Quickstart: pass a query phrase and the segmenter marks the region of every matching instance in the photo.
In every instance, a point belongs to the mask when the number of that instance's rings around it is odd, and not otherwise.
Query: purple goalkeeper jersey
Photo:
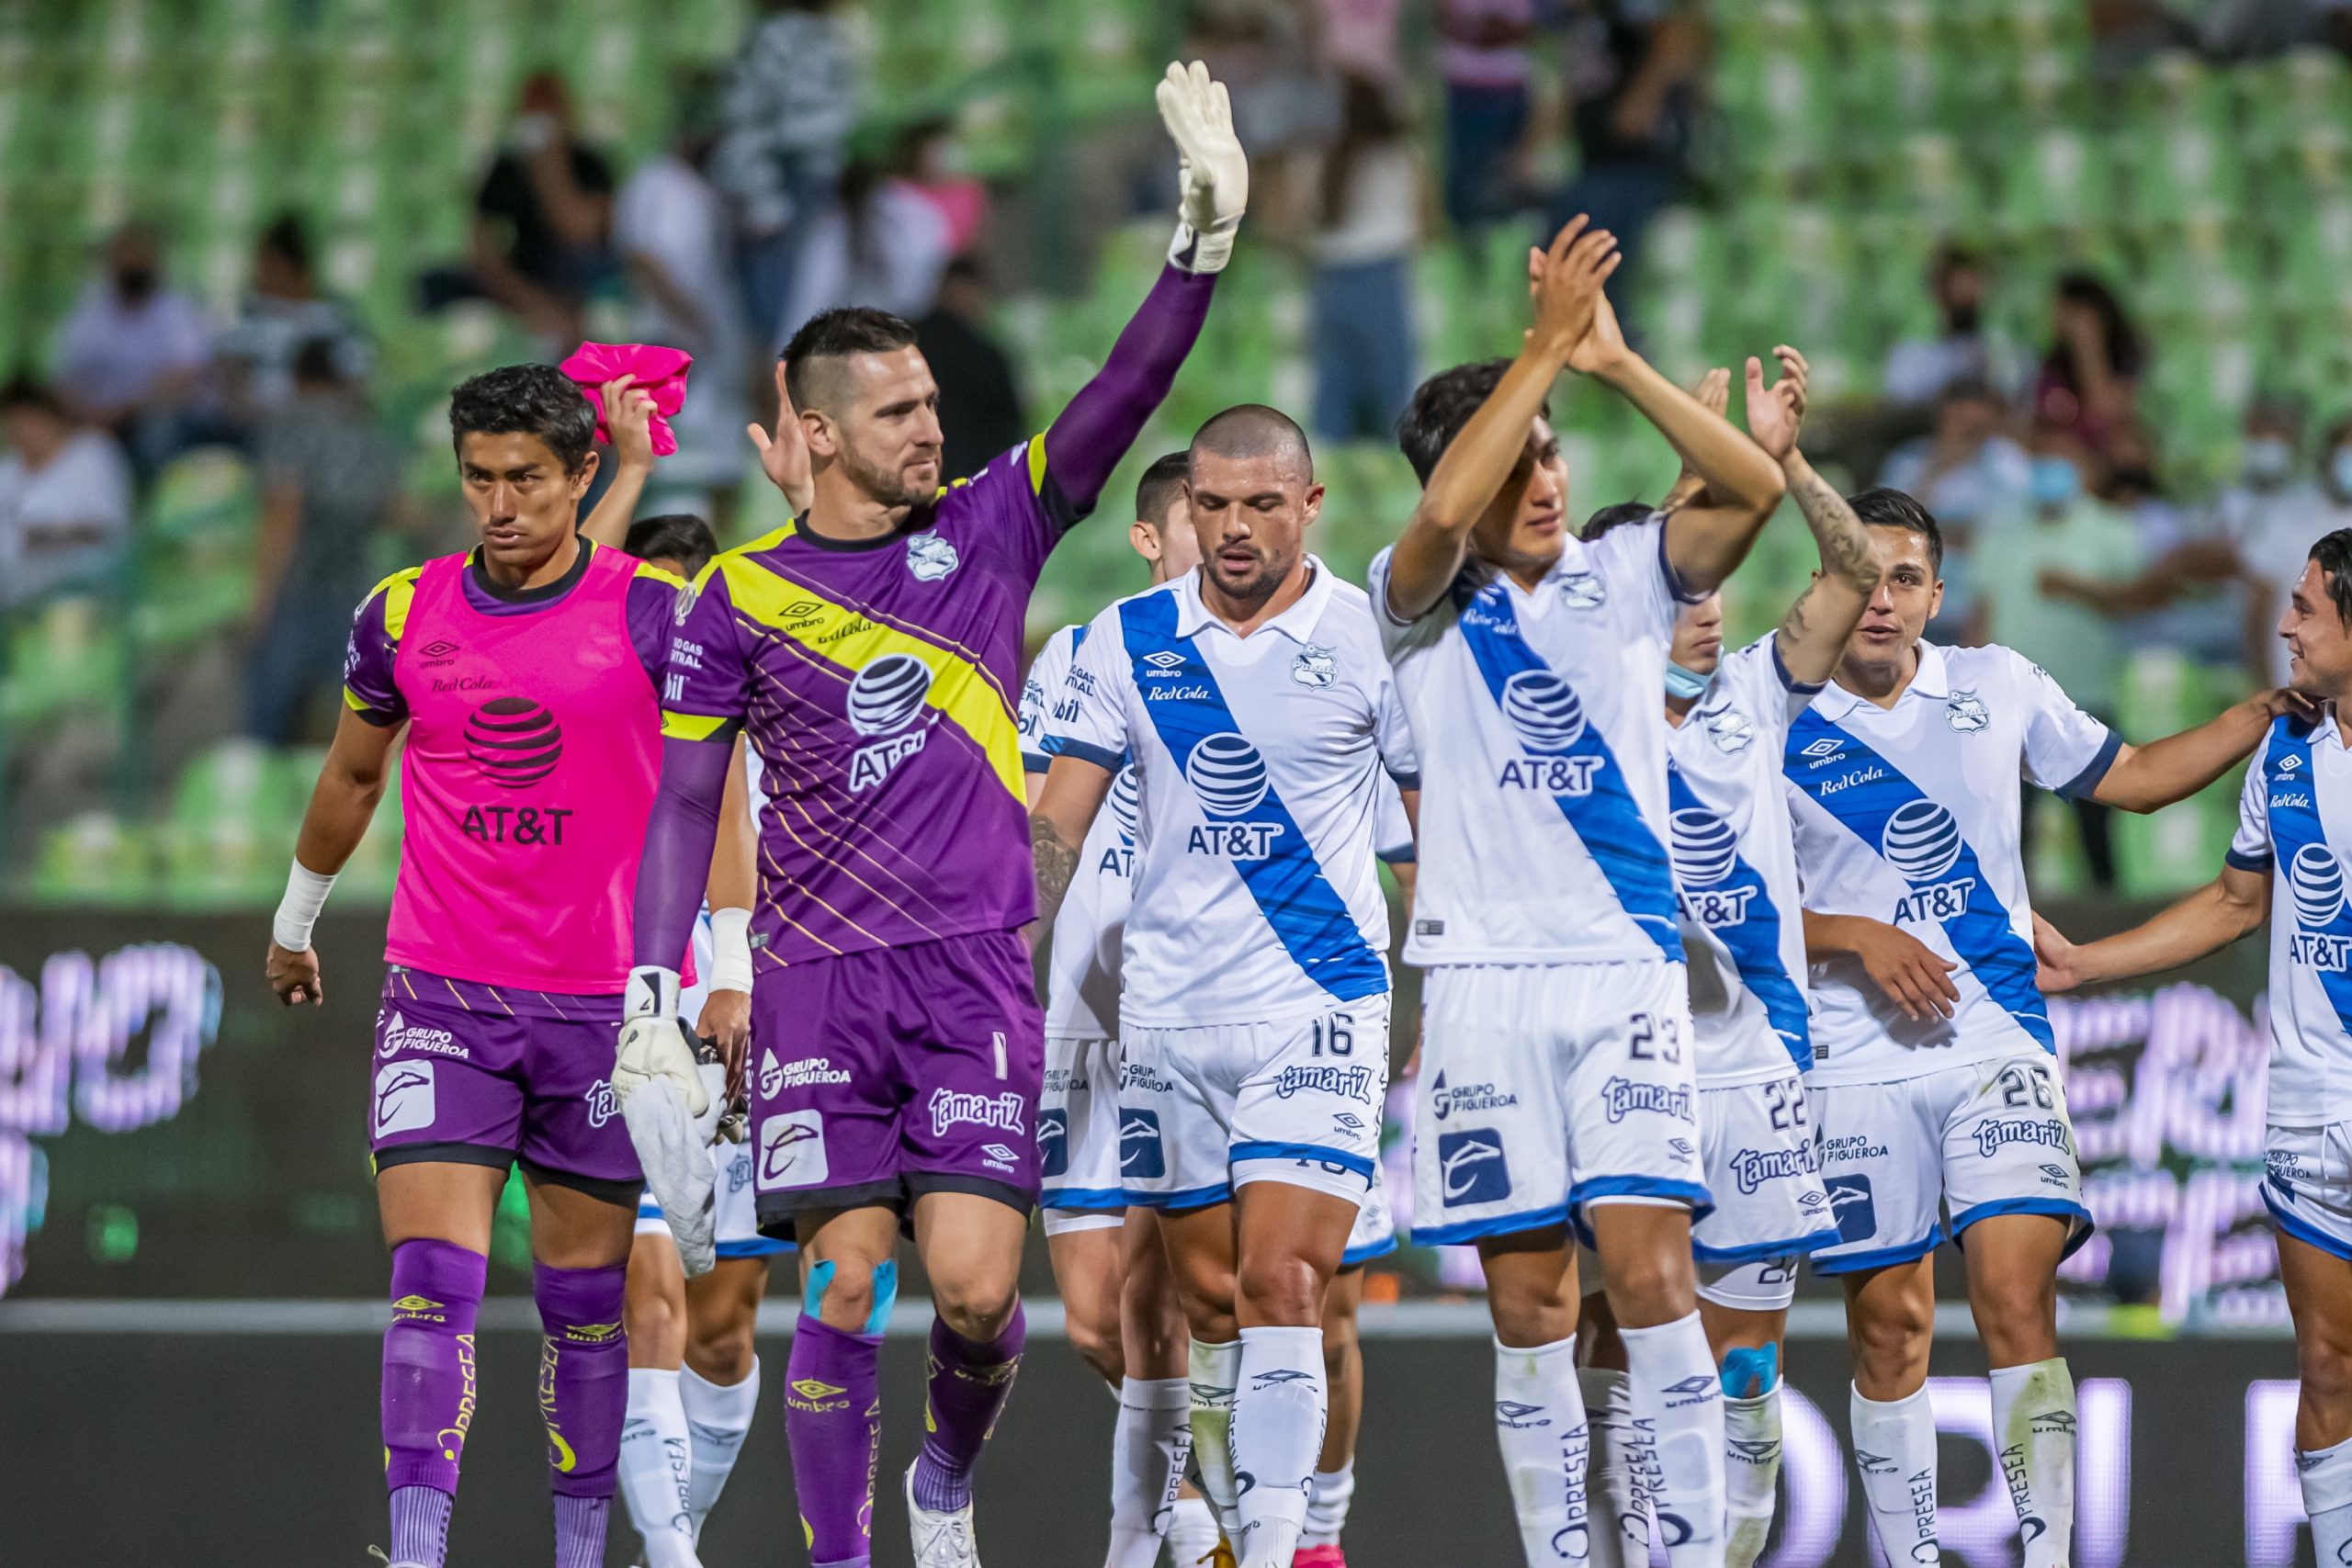
[[[1075,519],[1046,466],[1043,434],[943,491],[891,536],[849,544],[790,525],[718,557],[702,575],[673,641],[663,706],[665,737],[702,741],[740,719],[764,769],[760,820],[762,880],[752,943],[783,964],[1023,925],[1035,912],[1017,718],[1025,606],[1049,549]]]

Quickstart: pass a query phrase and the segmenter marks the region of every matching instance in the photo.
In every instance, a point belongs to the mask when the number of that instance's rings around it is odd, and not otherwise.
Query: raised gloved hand
[[[1246,154],[1235,131],[1227,90],[1197,60],[1189,65],[1171,63],[1155,91],[1161,118],[1180,152],[1180,221],[1169,255],[1173,265],[1199,275],[1220,272],[1229,260],[1234,237],[1249,200],[1249,169]]]

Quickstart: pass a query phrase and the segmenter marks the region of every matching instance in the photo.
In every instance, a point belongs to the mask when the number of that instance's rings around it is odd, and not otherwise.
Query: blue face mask
[[[2075,499],[2080,489],[2080,476],[2074,463],[2065,457],[2035,457],[2030,464],[2029,487],[2032,501],[2045,507],[2060,507]]]
[[[1665,683],[1668,697],[1682,700],[1695,700],[1705,689],[1709,677],[1693,672],[1669,661],[1666,671]]]
[[[2329,467],[2330,477],[2335,489],[2340,495],[2352,496],[2352,446],[2338,447],[2331,456]]]

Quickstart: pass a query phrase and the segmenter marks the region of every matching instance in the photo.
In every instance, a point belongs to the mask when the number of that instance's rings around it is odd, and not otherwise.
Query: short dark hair
[[[835,392],[831,378],[814,373],[818,363],[864,354],[888,354],[917,343],[916,328],[897,314],[865,307],[841,307],[818,312],[796,332],[783,351],[787,389],[796,409],[825,408]]]
[[[289,210],[277,216],[260,232],[259,248],[275,254],[307,276],[312,269],[313,251],[308,230],[300,215]]]
[[[1188,448],[1161,456],[1147,468],[1136,485],[1135,518],[1157,526],[1164,524],[1170,511],[1189,480],[1190,453]]]
[[[579,386],[553,366],[526,363],[494,369],[463,381],[453,391],[448,413],[454,447],[461,456],[463,438],[469,434],[526,434],[543,440],[568,473],[578,473],[594,440],[597,413]]]
[[[1498,358],[1459,366],[1429,378],[1416,389],[1396,427],[1398,446],[1424,486],[1444,453],[1473,415],[1491,397],[1512,361]],[[1540,412],[1549,418],[1548,397]]]
[[[1938,521],[1919,502],[1905,492],[1889,488],[1874,488],[1849,497],[1847,501],[1860,521],[1870,526],[1900,528],[1925,536],[1933,569],[1939,578],[1943,554],[1943,543]]]
[[[1579,534],[1580,539],[1588,543],[1597,540],[1611,530],[1619,526],[1645,522],[1656,514],[1657,509],[1645,502],[1630,501],[1600,508],[1589,516]]]
[[[322,387],[341,387],[346,380],[341,346],[331,337],[318,336],[305,340],[297,350],[290,368],[297,384]]]
[[[699,574],[719,549],[710,525],[701,517],[689,513],[668,513],[638,519],[628,527],[622,548],[627,554],[643,559],[675,559],[690,579]]]
[[[1984,377],[1973,374],[1964,374],[1954,378],[1941,388],[1934,400],[1937,407],[1941,408],[1965,402],[2001,405],[2006,401],[1999,391]]]
[[[1229,457],[1287,456],[1295,451],[1307,479],[1313,479],[1313,456],[1306,434],[1292,417],[1266,404],[1248,403],[1229,407],[1215,414],[1200,426],[1188,448],[1188,475],[1191,458],[1204,452]]]
[[[2320,537],[2310,549],[2307,559],[2318,563],[2321,568],[2328,594],[2337,612],[2340,624],[2352,629],[2352,528],[2335,530]]]
[[[46,385],[27,369],[19,369],[0,385],[0,412],[26,408],[36,410],[56,418],[64,418],[65,411],[61,399]]]

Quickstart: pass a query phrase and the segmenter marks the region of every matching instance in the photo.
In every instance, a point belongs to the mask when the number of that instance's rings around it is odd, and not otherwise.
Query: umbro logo
[[[1514,1429],[1546,1427],[1552,1424],[1543,1405],[1505,1400],[1496,1402],[1495,1411],[1498,1421],[1502,1426]]]
[[[1842,749],[1843,742],[1834,738],[1825,738],[1816,740],[1803,749],[1802,754],[1811,757],[1825,757],[1835,753]]]
[[[424,657],[434,659],[446,659],[458,651],[460,646],[446,638],[437,638],[418,650]],[[2290,758],[2290,764],[2295,760]]]
[[[1170,649],[1162,649],[1142,656],[1142,662],[1148,666],[1152,673],[1162,676],[1172,675],[1183,666],[1186,660],[1183,655]]]
[[[1257,1375],[1253,1378],[1252,1386],[1259,1389],[1296,1382],[1308,1381],[1310,1374],[1303,1371],[1280,1369],[1275,1371]]]
[[[785,607],[785,615],[797,617],[815,615],[824,607],[820,603],[815,600],[804,599],[792,603]]]
[[[1714,1375],[1694,1375],[1667,1386],[1665,1392],[1671,1393],[1688,1395],[1713,1387],[1718,1380]]]
[[[2299,769],[2301,764],[2301,755],[2290,754],[2281,759],[2278,764],[2279,771],[2283,773],[2290,773]]]

